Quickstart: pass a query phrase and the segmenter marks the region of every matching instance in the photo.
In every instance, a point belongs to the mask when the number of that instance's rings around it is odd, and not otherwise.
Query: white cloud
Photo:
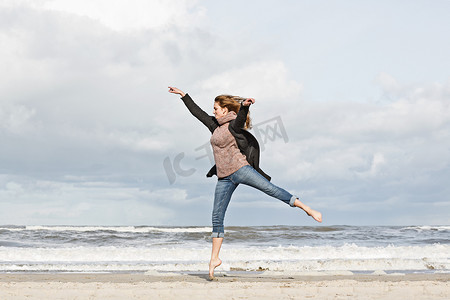
[[[48,219],[54,224],[81,224],[85,223],[94,224],[114,224],[118,219],[121,224],[153,224],[170,223],[173,218],[173,212],[167,208],[167,203],[178,203],[183,204],[186,197],[186,191],[178,189],[165,189],[145,190],[140,188],[128,186],[122,183],[106,182],[62,182],[37,180],[14,177],[4,175],[0,182],[0,217],[4,224],[48,224]],[[21,211],[20,215],[11,215],[10,211]]]
[[[376,76],[375,82],[379,84],[383,89],[385,91],[389,93],[390,94],[394,94],[401,89],[401,87],[397,80],[391,75],[383,72],[383,73],[378,74],[377,78]]]
[[[36,9],[62,12],[90,18],[101,23],[105,26],[118,31],[142,30],[156,28],[173,25],[181,27],[188,27],[194,23],[198,24],[205,13],[204,9],[200,6],[198,6],[197,1],[177,0],[165,1],[167,0],[154,0],[150,1],[140,0],[129,0],[125,2],[120,0],[80,0],[76,1],[66,0],[18,1],[7,1],[3,0],[1,4],[6,6],[15,7],[26,6]]]
[[[17,134],[21,133],[22,135],[24,131],[28,131],[32,129],[34,125],[32,121],[33,117],[36,113],[35,109],[29,108],[27,106],[23,105],[10,104],[5,102],[6,103],[0,103],[0,133],[2,130],[10,133]]]
[[[286,99],[291,99],[299,96],[302,89],[302,85],[290,78],[288,69],[282,61],[260,61],[258,62],[252,62],[241,67],[230,69],[210,77],[199,83],[200,88],[204,91],[208,93],[223,91],[218,93],[240,95],[244,97],[250,97],[268,99],[279,101]]]
[[[408,86],[397,85],[390,102],[367,103],[335,102],[326,104],[303,101],[299,110],[292,111],[288,110],[281,116],[289,136],[289,142],[285,143],[280,139],[267,146],[261,157],[262,168],[269,172],[274,169],[274,180],[288,182],[310,182],[309,189],[314,189],[316,195],[323,194],[330,184],[336,188],[336,198],[340,192],[351,194],[347,195],[350,199],[363,196],[364,190],[374,192],[384,186],[384,193],[392,193],[389,197],[399,196],[404,202],[409,197],[414,197],[417,188],[426,189],[431,182],[444,182],[441,174],[448,174],[450,165],[450,110],[449,93],[450,83],[440,84]],[[378,193],[383,198],[389,195]],[[390,93],[390,89],[385,89],[384,93]]]
[[[168,141],[161,137],[153,135],[136,132],[111,132],[108,137],[113,144],[118,144],[126,149],[130,149],[134,151],[138,151],[147,152],[165,150],[168,146]]]

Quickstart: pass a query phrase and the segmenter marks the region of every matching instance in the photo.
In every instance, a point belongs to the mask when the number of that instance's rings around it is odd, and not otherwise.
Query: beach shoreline
[[[231,273],[219,273],[215,282],[208,281],[206,273],[179,274],[167,273],[136,274],[130,273],[102,273],[58,273],[46,274],[42,273],[0,274],[0,299],[139,299],[198,299],[202,298],[229,299],[340,299],[348,298],[361,299],[448,299],[450,292],[450,274],[446,273],[420,274],[386,274],[322,275],[318,274],[308,275],[283,274],[279,275],[259,273]]]
[[[325,272],[303,272],[302,274],[286,272],[218,272],[216,277],[218,282],[233,282],[238,280],[244,282],[277,282],[300,281],[310,282],[321,281],[352,280],[364,282],[373,281],[393,282],[404,281],[431,281],[450,282],[450,273],[411,273],[407,274],[401,273],[385,274],[350,274],[351,272],[338,273],[334,274]],[[207,272],[170,273],[166,272],[149,272],[147,273],[8,273],[0,274],[0,283],[5,282],[78,282],[82,283],[99,282],[127,283],[146,282],[172,282],[176,281],[191,282],[198,282],[209,281]]]

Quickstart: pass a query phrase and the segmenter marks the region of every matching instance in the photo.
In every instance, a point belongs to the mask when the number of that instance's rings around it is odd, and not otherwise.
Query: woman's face
[[[227,108],[223,108],[217,103],[219,102],[214,102],[214,111],[213,113],[216,119],[218,119],[224,116],[228,113],[228,109]]]

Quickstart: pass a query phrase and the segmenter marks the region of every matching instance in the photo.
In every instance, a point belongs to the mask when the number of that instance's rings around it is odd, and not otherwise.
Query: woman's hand
[[[245,106],[250,106],[250,105],[255,103],[255,99],[251,98],[248,98],[246,99],[241,103]]]
[[[178,94],[182,97],[183,97],[187,94],[185,93],[179,89],[175,87],[169,87],[169,92],[171,93]]]

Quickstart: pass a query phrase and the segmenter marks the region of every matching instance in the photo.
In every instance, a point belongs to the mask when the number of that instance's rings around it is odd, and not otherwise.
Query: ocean
[[[220,257],[224,263],[215,271],[236,272],[272,272],[299,273],[324,272],[369,274],[374,272],[395,273],[448,273],[450,269],[450,226],[318,226],[314,227],[294,226],[271,226],[253,227],[227,227]],[[0,273],[156,273],[190,273],[207,272],[211,248],[210,227],[101,226],[0,226]]]

